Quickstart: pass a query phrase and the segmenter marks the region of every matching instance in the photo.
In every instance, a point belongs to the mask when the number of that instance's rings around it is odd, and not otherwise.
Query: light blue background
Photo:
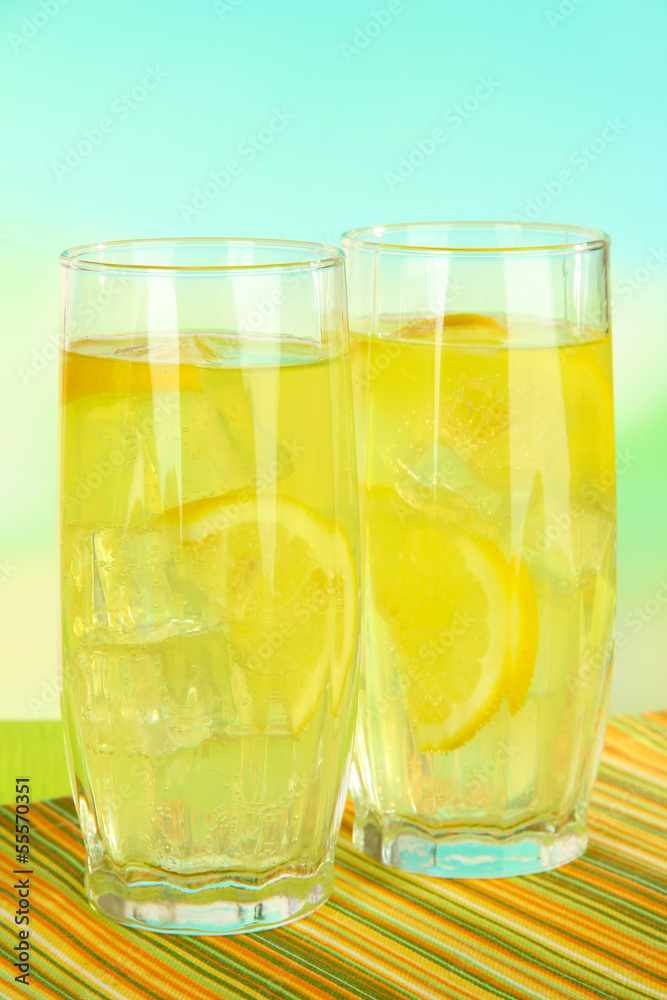
[[[2,159],[0,163],[0,273],[2,282],[1,463],[0,608],[4,647],[0,714],[34,719],[57,715],[55,577],[56,412],[59,279],[57,255],[65,247],[88,241],[160,235],[243,235],[334,241],[344,227],[416,219],[511,219],[519,216],[603,228],[612,234],[618,446],[625,459],[619,474],[620,561],[619,622],[628,639],[618,654],[613,700],[615,710],[638,710],[667,705],[667,613],[661,581],[667,577],[666,337],[667,245],[665,67],[667,8],[661,1],[441,2],[433,0],[380,0],[376,3],[237,0],[181,4],[39,0],[5,0],[0,8],[0,74]],[[396,181],[398,167],[439,127],[446,136],[404,180]],[[232,161],[238,165],[225,186],[203,187]]]

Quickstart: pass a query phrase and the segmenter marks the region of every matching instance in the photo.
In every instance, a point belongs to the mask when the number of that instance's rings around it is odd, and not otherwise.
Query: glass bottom
[[[569,863],[582,855],[587,847],[586,824],[580,820],[565,823],[557,830],[533,827],[511,832],[506,835],[458,830],[438,832],[421,828],[405,820],[387,818],[383,823],[368,813],[359,826],[355,818],[353,841],[356,848],[380,863],[408,872],[437,877],[467,879],[500,878],[544,872]]]
[[[254,878],[233,873],[218,872],[196,876],[180,876],[170,872],[134,868],[129,872],[113,867],[89,869],[86,875],[86,889],[91,906],[104,916],[127,926],[158,932],[188,935],[224,935],[257,931],[286,924],[304,917],[324,904],[332,892],[334,880],[334,858],[328,858],[316,868],[303,874],[283,869]]]

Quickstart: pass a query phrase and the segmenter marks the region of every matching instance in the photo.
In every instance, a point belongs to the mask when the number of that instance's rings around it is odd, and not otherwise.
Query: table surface
[[[31,997],[77,1000],[217,1000],[221,998],[296,1000],[315,998],[385,1000],[495,998],[499,1000],[617,998],[667,998],[667,712],[611,720],[590,815],[590,847],[583,858],[551,873],[504,880],[453,881],[406,875],[378,865],[351,847],[351,807],[347,808],[338,848],[336,889],[328,904],[303,921],[259,934],[201,938],[154,935],[123,928],[92,913],[83,893],[84,850],[70,799],[53,800],[31,806],[31,988],[15,983],[8,956],[17,942],[15,876],[14,809],[0,807],[0,937],[3,955],[0,964],[0,994],[4,1000]]]

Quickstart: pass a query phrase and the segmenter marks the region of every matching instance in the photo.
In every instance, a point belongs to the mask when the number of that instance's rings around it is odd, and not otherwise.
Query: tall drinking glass
[[[305,915],[327,899],[334,883],[333,852],[345,798],[355,709],[358,582],[358,515],[343,254],[330,247],[272,241],[222,239],[142,241],[78,247],[63,254],[64,341],[62,358],[61,555],[63,710],[72,787],[87,851],[87,893],[94,908],[123,923],[161,931],[229,933],[278,925]]]
[[[548,226],[434,223],[367,228],[346,233],[360,488],[364,530],[363,662],[353,794],[355,802],[355,845],[375,858],[403,869],[440,876],[485,877],[536,872],[564,864],[586,850],[586,811],[600,754],[609,690],[615,591],[615,476],[611,346],[608,313],[608,238],[600,232]]]

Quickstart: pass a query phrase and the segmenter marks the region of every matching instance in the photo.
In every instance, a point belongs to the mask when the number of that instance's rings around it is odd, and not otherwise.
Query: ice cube
[[[218,362],[224,355],[225,340],[218,337],[215,342],[221,348],[215,349],[199,335],[152,338],[148,342],[144,341],[119,348],[114,352],[113,356],[122,360],[148,362],[154,364],[183,364],[208,365]]]
[[[161,645],[161,658],[155,675],[159,698],[159,712],[169,732],[169,740],[172,748],[196,746],[210,736],[217,734],[232,723],[237,713],[232,692],[228,650],[224,627],[201,635],[183,636],[169,640]]]
[[[423,501],[447,505],[456,502],[453,495],[462,499],[483,514],[494,515],[503,503],[502,496],[494,492],[487,483],[474,478],[469,464],[453,448],[438,442],[424,451],[416,463],[410,470],[401,484],[400,491],[413,492]]]
[[[171,472],[172,482],[168,490],[163,490],[163,505],[165,509],[178,504],[268,485],[293,474],[293,460],[290,450],[278,441],[275,431],[276,414],[270,410],[259,412],[258,401],[248,390],[247,380],[242,368],[212,368],[206,375],[204,393],[185,393],[181,395],[175,417],[156,412],[154,437],[148,436],[146,447],[161,475],[161,481],[166,483],[166,474]],[[270,379],[278,377],[272,372]]]
[[[469,464],[449,446],[439,443],[425,450],[416,463],[398,483],[398,492],[402,500],[414,510],[423,512],[425,516],[440,518],[454,522],[464,529],[497,541],[502,523],[506,515],[507,501],[500,491],[494,491],[489,483],[477,478]]]
[[[68,529],[64,539],[63,590],[65,619],[75,635],[85,641],[89,640],[133,644],[154,643],[186,633],[207,631],[219,624],[219,615],[214,605],[196,585],[196,581],[179,573],[180,549],[176,530],[125,531],[119,528],[103,528],[91,531],[84,528]]]
[[[235,717],[226,644],[223,630],[206,634],[178,637],[150,646],[80,644],[65,658],[65,684],[75,702],[84,743],[100,753],[153,754],[197,746],[229,725]]]

